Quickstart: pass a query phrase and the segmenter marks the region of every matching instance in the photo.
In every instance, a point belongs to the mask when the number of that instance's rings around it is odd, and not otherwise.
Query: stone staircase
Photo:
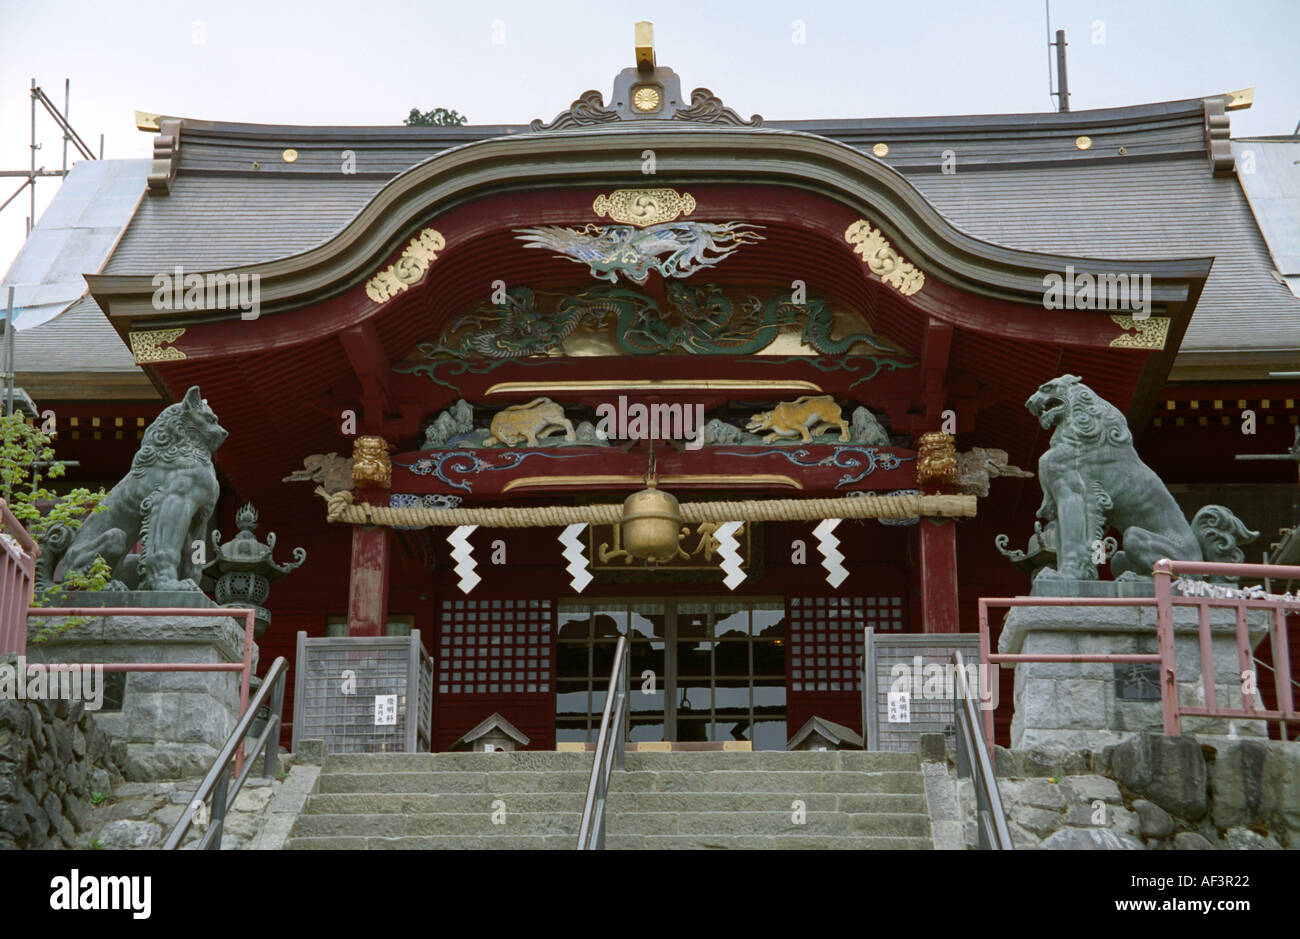
[[[931,849],[931,830],[917,754],[880,752],[628,752],[625,772],[613,772],[605,842],[608,849]],[[290,832],[286,849],[574,849],[592,761],[591,753],[525,751],[512,753],[355,754],[327,756],[316,787]]]

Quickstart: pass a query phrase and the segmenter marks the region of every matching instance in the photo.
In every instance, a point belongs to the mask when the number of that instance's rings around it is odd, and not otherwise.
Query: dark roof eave
[[[1115,262],[1009,248],[973,237],[952,224],[899,171],[847,145],[813,134],[767,129],[683,130],[679,132],[625,130],[614,136],[571,131],[492,139],[449,149],[427,159],[389,181],[358,214],[331,239],[306,251],[271,261],[225,269],[259,276],[264,314],[339,294],[363,279],[406,238],[431,203],[447,208],[492,194],[540,187],[614,185],[627,180],[626,140],[655,146],[662,160],[670,154],[674,172],[660,176],[677,184],[740,182],[790,186],[818,192],[862,209],[893,230],[891,239],[900,253],[962,290],[1016,302],[1041,302],[1044,274],[1063,271],[1069,263],[1079,271],[1108,272]],[[154,289],[151,275],[85,275],[93,295],[112,320],[160,321],[150,302]],[[1212,264],[1210,257],[1129,262],[1137,273],[1151,273],[1156,301],[1180,305],[1200,290]],[[212,316],[198,310],[192,317],[166,313],[167,322],[211,320]],[[556,138],[571,141],[570,147],[554,148]],[[747,152],[741,165],[734,158],[737,149]]]
[[[1203,114],[1203,97],[1111,108],[1058,112],[897,117],[765,120],[764,127],[805,132],[867,130],[907,132],[941,131],[951,133],[966,130],[974,132],[1063,129],[1079,131],[1124,126],[1174,118],[1199,118]],[[474,140],[531,133],[527,123],[422,127],[399,125],[301,125],[214,121],[161,115],[157,120],[182,120],[185,136],[245,140],[253,142],[342,139],[371,139],[377,142],[424,138],[431,141]],[[627,127],[619,122],[582,128],[581,133],[604,134]],[[710,130],[727,129],[710,126]]]

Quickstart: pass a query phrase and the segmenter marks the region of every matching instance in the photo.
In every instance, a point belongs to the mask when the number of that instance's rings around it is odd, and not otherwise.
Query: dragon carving
[[[440,343],[424,343],[418,348],[427,357],[442,355],[465,359],[509,359],[560,353],[564,342],[579,329],[597,329],[611,324],[621,350],[632,355],[649,355],[677,350],[694,354],[753,355],[770,345],[783,330],[799,327],[801,340],[822,355],[843,355],[862,343],[877,351],[898,353],[896,349],[864,331],[833,339],[834,313],[825,301],[814,298],[798,304],[783,296],[775,296],[765,302],[752,295],[737,305],[715,283],[696,288],[670,279],[665,285],[667,299],[678,315],[670,319],[652,298],[634,290],[615,286],[596,286],[560,300],[552,316],[541,313],[533,290],[521,286],[508,289],[503,303],[488,305],[454,319]],[[448,345],[446,338],[460,336]]]

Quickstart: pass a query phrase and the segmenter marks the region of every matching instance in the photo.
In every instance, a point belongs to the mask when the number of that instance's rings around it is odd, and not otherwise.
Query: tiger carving
[[[770,411],[760,412],[749,419],[745,428],[752,433],[768,432],[764,442],[771,443],[781,438],[798,437],[802,443],[811,443],[813,434],[825,433],[837,427],[840,431],[840,441],[850,442],[849,424],[843,419],[840,407],[830,395],[817,396],[802,396],[791,402],[780,403]]]

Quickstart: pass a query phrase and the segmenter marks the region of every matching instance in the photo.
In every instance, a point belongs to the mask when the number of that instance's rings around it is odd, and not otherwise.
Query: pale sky
[[[411,108],[454,107],[475,123],[518,123],[551,118],[588,87],[609,94],[614,73],[633,63],[633,22],[654,21],[657,59],[681,74],[684,91],[706,85],[745,117],[756,112],[769,119],[872,117],[1049,111],[1048,62],[1044,0],[988,0],[984,2],[869,0],[583,2],[444,2],[223,0],[0,0],[0,170],[26,170],[30,159],[30,80],[62,104],[65,78],[72,79],[71,123],[96,151],[103,133],[106,158],[148,157],[154,136],[134,130],[134,109],[202,119],[291,124],[399,124]],[[1050,27],[1067,29],[1072,111],[1182,99],[1256,86],[1254,108],[1230,113],[1233,137],[1292,133],[1300,119],[1300,2],[1294,0],[1054,0]],[[29,204],[26,192],[0,213],[0,272],[6,269],[22,243]],[[51,118],[39,115],[38,166],[61,167],[62,140]],[[38,183],[38,216],[58,187],[57,177]],[[23,181],[0,177],[0,202]]]

